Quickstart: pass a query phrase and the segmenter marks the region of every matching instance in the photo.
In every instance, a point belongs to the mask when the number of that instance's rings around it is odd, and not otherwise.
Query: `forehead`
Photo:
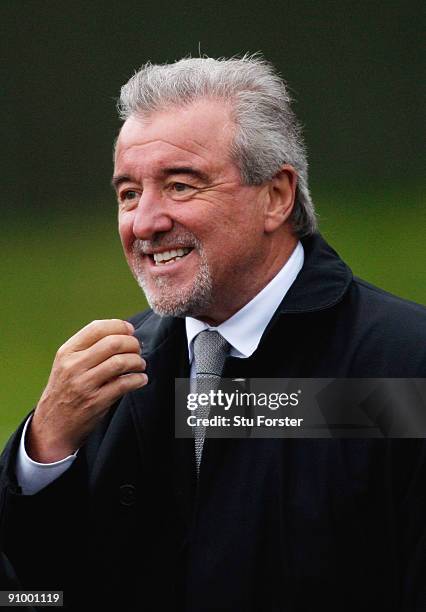
[[[223,163],[229,159],[229,151],[235,128],[229,106],[220,101],[202,100],[182,108],[173,108],[153,113],[146,117],[132,116],[123,124],[117,142],[115,154],[115,167],[138,165],[159,166],[173,162],[189,162],[203,165]]]

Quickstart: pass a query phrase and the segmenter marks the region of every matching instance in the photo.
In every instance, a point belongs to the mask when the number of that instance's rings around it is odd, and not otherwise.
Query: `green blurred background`
[[[114,107],[119,88],[144,61],[162,62],[201,52],[214,56],[260,51],[280,69],[296,98],[296,111],[304,126],[309,151],[311,189],[320,217],[320,229],[358,275],[386,289],[417,302],[426,303],[425,262],[426,215],[422,197],[424,158],[423,92],[425,60],[421,45],[424,15],[421,2],[399,1],[255,1],[154,3],[122,1],[2,0],[0,10],[2,53],[2,220],[0,446],[38,399],[49,374],[51,362],[58,346],[91,319],[130,316],[144,307],[144,299],[125,265],[116,231],[115,199],[109,187],[112,143],[119,126]]]

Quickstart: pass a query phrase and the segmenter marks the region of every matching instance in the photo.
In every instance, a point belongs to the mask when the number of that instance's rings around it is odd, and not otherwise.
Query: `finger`
[[[146,367],[146,362],[141,356],[135,353],[123,353],[114,355],[100,364],[89,370],[82,378],[82,384],[84,385],[86,380],[92,388],[99,387],[105,384],[112,379],[124,374],[135,372],[143,372]]]
[[[146,385],[148,381],[148,376],[144,373],[131,373],[119,377],[107,383],[100,388],[97,395],[97,405],[108,407],[122,396],[131,391],[133,391]]]
[[[134,327],[129,322],[118,319],[109,319],[105,320],[98,320],[91,322],[69,339],[61,348],[66,351],[76,351],[83,350],[90,347],[99,340],[109,335],[117,334],[126,335],[132,335],[134,331]]]
[[[133,353],[140,355],[141,351],[141,347],[138,340],[133,336],[114,334],[103,338],[87,349],[78,353],[78,363],[81,368],[90,369],[100,364],[105,361],[113,355],[127,353]]]

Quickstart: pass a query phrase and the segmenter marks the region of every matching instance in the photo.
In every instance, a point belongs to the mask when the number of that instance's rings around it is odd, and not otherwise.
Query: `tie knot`
[[[216,376],[220,377],[222,372],[225,360],[230,347],[229,343],[226,340],[219,332],[204,330],[195,337],[193,345],[195,364],[197,376]]]

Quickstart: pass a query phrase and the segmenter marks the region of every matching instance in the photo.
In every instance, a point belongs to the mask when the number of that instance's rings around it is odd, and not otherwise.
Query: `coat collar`
[[[311,312],[327,309],[340,302],[347,291],[353,279],[352,271],[332,248],[328,244],[319,233],[301,240],[305,253],[305,259],[304,264],[299,274],[283,300],[278,310],[284,314]]]

